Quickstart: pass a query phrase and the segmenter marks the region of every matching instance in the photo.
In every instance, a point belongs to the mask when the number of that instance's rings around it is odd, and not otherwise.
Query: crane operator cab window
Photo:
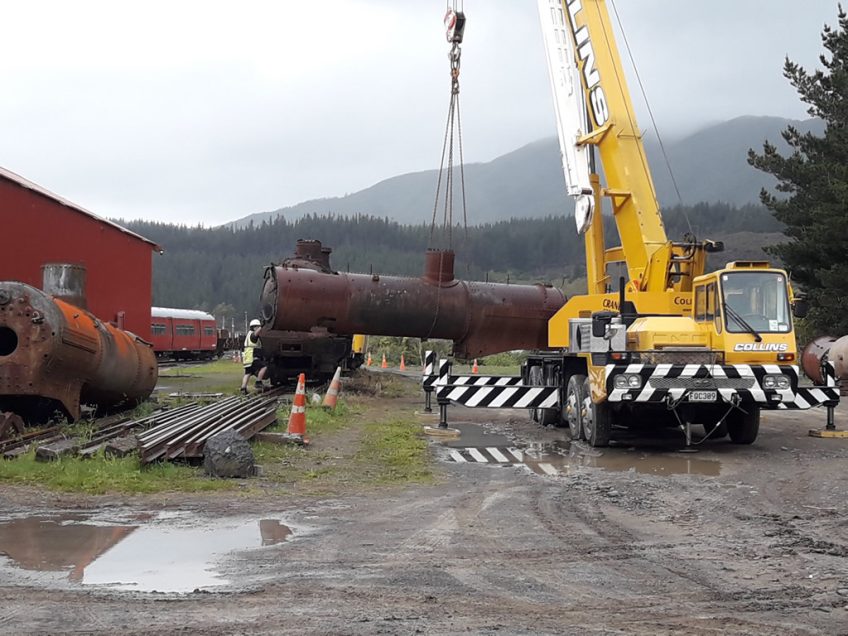
[[[721,275],[721,285],[727,332],[738,333],[754,330],[759,333],[788,333],[791,329],[790,306],[788,300],[786,280],[782,273],[762,271],[758,272],[728,272]]]

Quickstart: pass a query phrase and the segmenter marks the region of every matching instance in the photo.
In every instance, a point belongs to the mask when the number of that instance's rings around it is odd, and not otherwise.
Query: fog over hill
[[[684,138],[664,143],[667,162],[655,135],[645,134],[645,144],[661,206],[707,202],[725,202],[738,205],[758,202],[760,189],[774,187],[775,179],[747,165],[747,152],[750,147],[760,152],[765,139],[786,150],[780,133],[789,125],[818,134],[824,130],[821,120],[796,121],[775,117],[746,116],[706,127]],[[552,137],[534,142],[486,163],[473,163],[465,165],[465,177],[469,225],[475,225],[513,218],[534,218],[573,210],[565,193],[557,139]],[[391,177],[363,190],[340,197],[316,199],[268,212],[252,214],[233,222],[237,226],[260,222],[282,215],[290,221],[311,214],[365,214],[388,218],[403,224],[421,224],[432,219],[438,170],[429,170]],[[461,216],[461,210],[455,202],[454,219]],[[675,175],[673,182],[668,165]]]

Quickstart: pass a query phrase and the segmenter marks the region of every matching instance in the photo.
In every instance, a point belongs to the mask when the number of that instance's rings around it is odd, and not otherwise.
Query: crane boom
[[[590,165],[591,157],[590,147],[580,142],[589,130],[586,110],[578,67],[574,53],[573,37],[560,0],[538,0],[539,11],[546,53],[563,168],[567,193],[575,199],[575,219],[579,233],[585,232],[591,224],[595,204]]]
[[[645,281],[652,256],[668,243],[642,141],[617,48],[611,29],[611,24],[604,0],[568,0],[563,3],[572,41],[577,54],[581,82],[591,122],[591,133],[578,140],[578,144],[590,144],[598,148],[606,180],[606,189],[600,193],[610,198],[630,279],[634,281]]]
[[[569,193],[586,199],[586,175],[581,171],[585,156],[597,156],[600,160],[606,182],[602,187],[598,174],[589,174],[595,203],[585,215],[585,204],[578,198],[576,209],[578,228],[585,233],[588,295],[575,297],[550,321],[549,345],[569,346],[568,320],[602,309],[618,308],[618,302],[612,294],[608,268],[615,263],[624,263],[627,271],[626,299],[642,312],[673,315],[690,306],[693,280],[704,273],[707,252],[721,247],[709,241],[697,242],[692,236],[681,242],[672,242],[667,237],[645,151],[614,36],[605,0],[538,0],[557,117],[557,123]],[[607,249],[602,214],[591,214],[591,208],[601,210],[603,200],[609,201],[621,244]],[[570,82],[579,82],[580,90],[570,90]]]

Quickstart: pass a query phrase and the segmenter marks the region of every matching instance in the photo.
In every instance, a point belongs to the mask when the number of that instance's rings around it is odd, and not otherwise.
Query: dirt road
[[[124,501],[108,498],[83,500],[14,489],[0,494],[0,516],[20,515],[24,507],[42,515],[73,508],[84,514],[136,515],[163,509],[187,514],[199,524],[213,525],[222,518],[275,517],[288,523],[295,533],[283,543],[231,555],[218,567],[231,583],[208,591],[182,595],[119,592],[58,581],[8,566],[0,570],[0,628],[5,633],[202,633],[382,634],[451,633],[556,634],[848,634],[848,441],[808,438],[806,429],[823,425],[823,412],[765,415],[758,443],[742,448],[725,441],[707,442],[695,456],[677,453],[679,435],[656,439],[631,439],[602,453],[582,445],[569,446],[567,431],[537,428],[520,412],[451,410],[454,421],[464,422],[470,438],[476,423],[510,442],[496,447],[524,448],[528,461],[507,463],[454,461],[463,441],[450,448],[435,442],[432,449],[442,475],[437,485],[353,493],[325,501],[282,496],[257,500],[229,495],[190,500],[162,497]],[[555,470],[533,470],[533,449],[559,448],[562,458],[549,464]],[[414,408],[408,399],[396,401],[398,410]],[[838,422],[848,426],[848,410],[839,410]]]

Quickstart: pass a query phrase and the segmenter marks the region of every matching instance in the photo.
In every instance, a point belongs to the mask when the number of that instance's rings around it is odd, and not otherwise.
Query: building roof
[[[215,320],[214,316],[206,312],[195,310],[170,308],[156,307],[151,307],[151,317],[171,318],[201,320]]]
[[[81,214],[85,215],[98,222],[109,226],[136,239],[150,244],[153,249],[159,252],[163,252],[162,248],[154,242],[92,212],[66,199],[55,194],[19,175],[0,166],[0,177],[13,182],[22,187],[37,193]]]

